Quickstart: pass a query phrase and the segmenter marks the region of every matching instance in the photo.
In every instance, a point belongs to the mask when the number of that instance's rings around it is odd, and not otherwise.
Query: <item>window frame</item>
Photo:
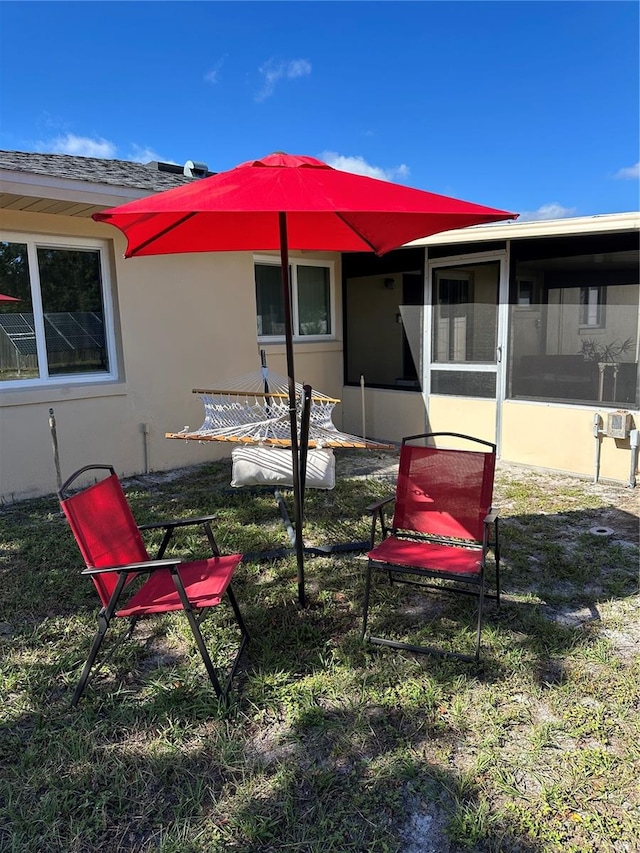
[[[606,285],[581,285],[579,296],[580,314],[578,328],[583,331],[596,330],[604,330],[606,327]],[[589,315],[592,304],[589,298],[590,292],[595,292],[596,298],[594,305],[596,314],[595,322],[589,322]]]
[[[461,315],[456,315],[455,307],[460,305],[475,306],[474,272],[467,269],[454,272],[449,266],[434,269],[432,307],[434,314],[432,321],[431,365],[467,365],[475,363],[467,358],[457,358],[450,351],[455,348],[455,320],[459,319]],[[466,289],[466,300],[462,301],[453,299],[445,301],[441,299],[441,288],[445,282],[450,286],[453,282],[457,285],[464,284]],[[443,320],[447,320],[447,357],[439,358],[438,349],[442,346],[442,342],[438,339],[438,330]],[[469,312],[467,307],[464,315],[464,319],[470,319],[469,325],[465,324],[465,334],[464,349],[466,353],[469,348],[469,339],[472,333],[473,316],[468,317]],[[445,314],[443,307],[448,309]]]
[[[26,388],[39,388],[72,386],[113,382],[119,379],[118,354],[115,327],[115,315],[112,294],[112,278],[109,260],[110,245],[108,241],[94,238],[53,236],[32,232],[0,231],[0,242],[25,244],[27,249],[28,270],[34,321],[39,376],[26,379],[0,380],[0,393]],[[109,371],[56,374],[51,375],[48,361],[38,255],[38,248],[74,251],[97,251],[99,260],[105,348],[109,367]]]
[[[292,299],[291,309],[292,313],[293,340],[298,343],[323,342],[336,340],[336,299],[335,262],[331,260],[289,257],[290,276]],[[307,267],[321,267],[329,270],[329,303],[330,332],[326,334],[303,335],[299,331],[298,274],[298,266]],[[265,265],[281,267],[279,258],[269,255],[253,255],[254,279],[255,288],[255,271],[256,265]],[[285,343],[285,334],[279,335],[257,334],[258,343]],[[256,304],[256,331],[257,327],[257,302]]]

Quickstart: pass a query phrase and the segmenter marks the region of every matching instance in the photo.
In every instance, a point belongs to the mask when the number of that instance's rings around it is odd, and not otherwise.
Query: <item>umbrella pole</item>
[[[295,545],[297,568],[298,598],[300,606],[305,607],[304,560],[302,530],[302,511],[297,416],[293,346],[293,335],[291,305],[291,288],[289,274],[288,243],[286,212],[279,212],[279,219],[282,286],[284,309],[286,356],[288,380],[293,482]]]

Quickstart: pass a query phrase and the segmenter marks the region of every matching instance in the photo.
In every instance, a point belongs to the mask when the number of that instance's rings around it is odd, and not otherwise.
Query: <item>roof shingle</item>
[[[129,161],[76,156],[61,154],[46,154],[31,152],[0,150],[0,170],[31,173],[50,177],[145,190],[158,192],[188,183],[195,179],[183,175],[180,167],[176,167],[179,172],[159,171],[157,163],[142,164]]]

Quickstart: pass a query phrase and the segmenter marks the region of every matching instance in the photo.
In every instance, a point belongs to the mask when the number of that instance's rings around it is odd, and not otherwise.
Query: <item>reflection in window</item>
[[[329,271],[328,267],[297,265],[297,286],[299,329],[299,335],[327,335],[331,334],[330,315],[330,282]]]
[[[0,381],[45,380],[58,376],[83,376],[89,374],[108,374],[109,362],[105,332],[100,249],[62,248],[24,243],[0,242],[0,293],[14,298],[0,300]]]
[[[455,279],[452,272],[447,273],[436,273],[436,297],[434,316],[434,362],[461,362],[466,360],[471,342],[472,314],[473,313],[471,273],[457,273]]]
[[[508,388],[511,397],[565,401],[586,404],[602,403],[628,407],[638,406],[638,312],[640,289],[638,282],[638,251],[599,255],[596,268],[593,257],[555,258],[519,264],[518,277],[535,276],[539,284],[535,301],[524,305],[516,296],[510,310],[510,358]]]
[[[277,265],[255,264],[255,271],[258,336],[284,335],[285,325],[282,292],[281,270]]]
[[[606,291],[604,287],[598,286],[580,287],[580,325],[588,327],[599,328],[604,325],[604,295]]]
[[[51,375],[86,372],[109,371],[105,342],[99,253],[95,251],[61,250],[39,247],[37,252],[42,304],[44,314],[47,361]]]
[[[433,297],[433,363],[495,363],[497,339],[497,293],[499,268],[497,263],[486,263],[467,268],[456,267],[436,270],[434,274]]]
[[[289,268],[293,299],[292,310],[294,336],[328,336],[332,334],[332,269],[330,265],[301,263],[293,261]],[[284,310],[282,292],[281,267],[275,263],[256,262],[254,266],[257,310],[257,332],[259,337],[282,337],[285,333]]]

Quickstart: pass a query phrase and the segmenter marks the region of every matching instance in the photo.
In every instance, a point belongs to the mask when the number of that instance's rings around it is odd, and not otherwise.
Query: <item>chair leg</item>
[[[208,650],[206,646],[191,604],[188,598],[176,566],[171,571],[186,616],[190,626],[208,675],[218,699],[227,702],[232,678],[236,668],[242,651],[249,637],[230,585],[227,590],[235,616],[239,623],[243,638],[232,667],[231,673],[224,690],[222,687]]]
[[[250,635],[246,627],[238,605],[234,594],[230,585],[227,589],[227,594],[229,599],[242,635],[242,639],[235,656],[233,663],[229,672],[224,691],[226,698],[228,696],[238,665],[247,642],[250,640]]]
[[[187,601],[184,607],[185,614],[190,626],[208,675],[218,699],[225,699],[225,693],[222,688],[208,651],[205,644],[199,627],[189,602]]]
[[[109,626],[109,620],[106,615],[104,608],[98,615],[98,629],[95,635],[90,651],[89,655],[83,669],[80,680],[74,692],[71,702],[71,706],[75,707],[78,703],[89,679],[90,673],[103,641],[107,630]]]
[[[475,664],[478,664],[480,660],[480,650],[481,634],[483,614],[484,598],[485,589],[484,576],[483,576],[479,594],[478,607],[478,617],[476,637]]]
[[[497,609],[500,610],[500,551],[499,534],[498,519],[495,520],[495,537],[494,552],[496,576],[496,601]]]
[[[372,569],[370,561],[368,561],[366,578],[365,593],[363,608],[363,622],[361,638],[364,639],[366,634],[368,619],[368,612],[370,595],[371,581]]]
[[[480,658],[480,647],[485,593],[484,572],[482,578],[482,583],[478,594],[469,590],[456,590],[460,593],[464,593],[478,598],[478,617],[476,633],[475,651],[473,655],[450,652],[427,646],[420,646],[371,635],[367,637],[368,617],[372,572],[371,562],[369,560],[367,568],[363,613],[362,639],[367,639],[371,644],[389,647],[400,650],[404,650],[418,654],[424,654],[447,658],[453,658],[478,665]],[[418,584],[419,586],[430,587],[430,584]],[[405,583],[411,583],[411,581],[401,581]]]
[[[99,651],[112,618],[116,610],[117,603],[127,581],[128,577],[126,572],[121,572],[108,604],[100,612],[98,616],[98,629],[94,638],[90,652],[79,682],[72,698],[71,707],[76,706],[88,682],[90,672]],[[127,636],[131,634],[135,626],[135,620],[133,620]]]
[[[229,599],[237,622],[244,637],[248,640],[250,639],[250,635],[246,627],[234,594],[230,585],[227,587],[227,594]]]

